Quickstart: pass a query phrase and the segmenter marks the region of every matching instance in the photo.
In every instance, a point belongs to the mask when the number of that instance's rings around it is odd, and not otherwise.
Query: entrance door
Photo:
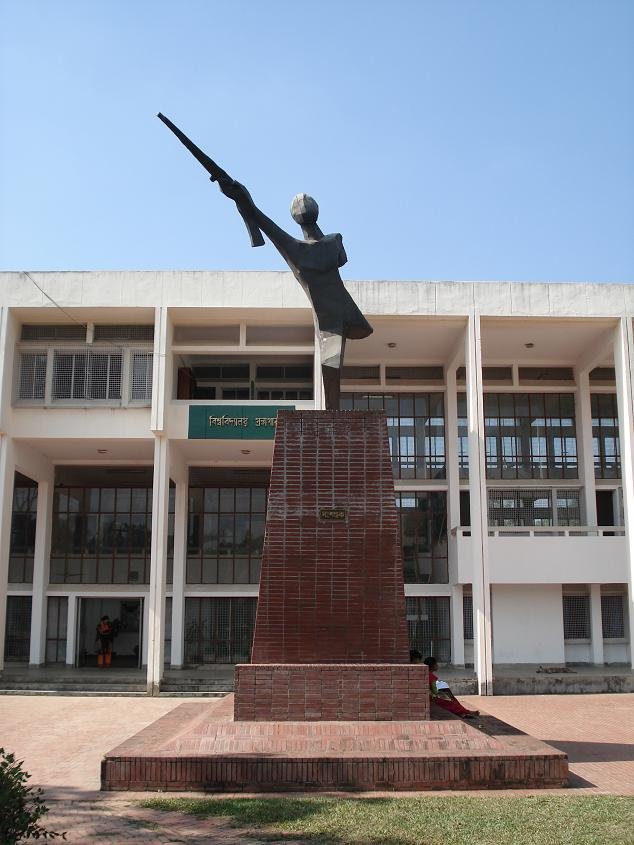
[[[96,638],[96,630],[102,616],[109,616],[115,632],[112,649],[112,661],[111,668],[140,668],[142,664],[142,636],[143,598],[118,599],[103,597],[105,598],[81,598],[78,619],[78,628],[76,662],[77,667],[96,667],[99,645]]]

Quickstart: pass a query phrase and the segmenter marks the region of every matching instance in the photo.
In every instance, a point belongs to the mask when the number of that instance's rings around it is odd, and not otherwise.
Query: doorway
[[[118,599],[106,597],[102,598],[79,598],[76,667],[97,667],[98,643],[96,639],[96,630],[102,616],[109,616],[115,632],[112,649],[112,661],[111,668],[116,669],[142,668],[142,634],[143,598]]]
[[[596,497],[597,523],[599,527],[616,526],[615,511],[615,490],[607,489],[609,490],[596,490]]]

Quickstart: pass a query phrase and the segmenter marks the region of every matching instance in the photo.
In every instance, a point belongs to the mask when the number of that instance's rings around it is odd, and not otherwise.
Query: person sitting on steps
[[[410,651],[410,663],[423,663],[428,666],[430,693],[433,703],[446,710],[462,718],[472,719],[479,715],[479,711],[475,710],[469,710],[462,705],[454,695],[446,682],[439,680],[435,673],[438,668],[438,664],[435,658],[430,656],[422,660],[422,654],[418,651],[414,649]]]

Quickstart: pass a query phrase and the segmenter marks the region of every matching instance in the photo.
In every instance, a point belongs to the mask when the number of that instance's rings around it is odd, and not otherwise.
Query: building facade
[[[118,621],[114,666],[146,667],[149,692],[158,690],[165,669],[248,661],[255,614],[276,409],[322,409],[321,369],[308,300],[290,273],[173,272],[0,273],[0,643],[0,661],[79,666],[95,665],[95,628],[102,613]],[[348,344],[343,380],[343,409],[383,409],[387,415],[402,542],[408,626],[412,645],[456,666],[473,665],[481,694],[491,693],[494,664],[631,664],[634,503],[633,459],[634,288],[622,285],[428,282],[350,282],[346,286],[375,329],[372,337]]]

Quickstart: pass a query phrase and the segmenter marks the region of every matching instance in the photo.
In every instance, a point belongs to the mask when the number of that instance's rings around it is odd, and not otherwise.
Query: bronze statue
[[[326,408],[337,410],[339,406],[341,371],[347,339],[361,339],[370,335],[373,330],[343,285],[338,269],[348,261],[340,234],[324,235],[317,224],[319,207],[313,198],[305,194],[298,194],[291,203],[291,215],[301,228],[304,236],[303,240],[295,238],[279,227],[256,206],[246,188],[230,177],[197,147],[165,117],[159,113],[159,118],[169,127],[210,173],[212,181],[217,181],[223,194],[233,199],[248,228],[253,246],[260,246],[263,242],[260,231],[267,236],[285,260],[312,303],[314,320],[319,339]]]

